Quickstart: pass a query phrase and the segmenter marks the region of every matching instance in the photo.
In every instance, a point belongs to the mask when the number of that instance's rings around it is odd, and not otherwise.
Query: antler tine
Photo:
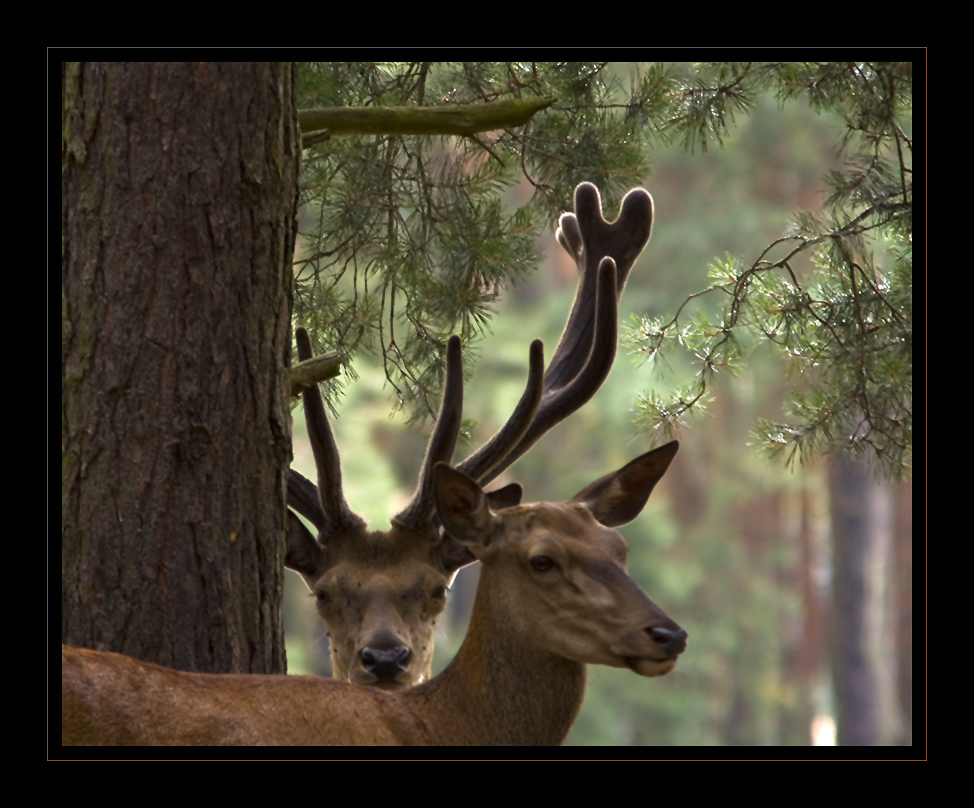
[[[435,503],[432,496],[433,473],[436,462],[450,463],[456,447],[462,422],[463,388],[462,354],[460,336],[452,335],[447,343],[446,376],[442,402],[437,421],[430,439],[416,491],[409,505],[393,519],[393,523],[420,530],[437,525]]]
[[[616,281],[617,269],[613,260],[607,257],[602,260],[599,270],[595,306],[595,322],[590,349],[586,361],[577,375],[561,388],[554,388],[549,385],[549,374],[545,373],[542,399],[534,418],[523,437],[506,456],[481,478],[481,484],[486,485],[515,462],[550,429],[586,403],[597,391],[609,373],[615,354],[618,335]]]
[[[560,244],[574,258],[580,274],[578,289],[563,333],[545,375],[545,387],[552,390],[562,387],[576,377],[588,359],[594,327],[598,269],[603,258],[609,256],[616,262],[616,302],[620,299],[629,274],[636,259],[648,242],[651,234],[654,213],[652,197],[642,188],[631,189],[623,199],[617,219],[609,224],[602,216],[599,192],[593,184],[585,182],[578,185],[575,191],[575,212],[561,215],[556,236]]]
[[[542,399],[544,371],[543,343],[537,338],[531,344],[529,351],[529,369],[526,387],[518,404],[505,425],[485,444],[456,467],[460,471],[477,481],[484,481],[490,471],[499,463],[506,458],[511,451],[522,439],[531,425]]]
[[[325,413],[323,401],[317,383],[303,388],[302,395],[307,427],[318,474],[318,495],[321,507],[319,516],[322,521],[318,526],[321,531],[345,531],[363,525],[364,521],[349,508],[343,496],[340,463],[337,447]],[[299,359],[303,361],[310,359],[313,354],[310,337],[304,327],[298,327],[295,333]],[[302,499],[300,482],[296,478],[293,486],[289,474],[289,502]]]
[[[589,400],[607,377],[615,354],[618,335],[618,302],[634,262],[650,238],[653,218],[653,198],[642,188],[631,189],[623,199],[617,219],[610,223],[602,217],[600,194],[594,185],[586,182],[578,185],[575,191],[575,212],[562,215],[556,235],[559,242],[574,258],[580,274],[578,289],[564,330],[544,376],[541,401],[535,416],[522,437],[505,456],[494,459],[480,474],[471,474],[484,485],[510,466],[550,429]]]

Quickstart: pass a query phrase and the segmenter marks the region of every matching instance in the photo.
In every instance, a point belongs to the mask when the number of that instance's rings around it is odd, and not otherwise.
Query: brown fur
[[[411,745],[558,744],[564,741],[583,700],[586,662],[628,668],[644,676],[666,675],[686,646],[686,633],[661,611],[624,572],[624,540],[607,526],[630,506],[617,500],[643,493],[619,494],[612,482],[594,501],[535,504],[493,513],[477,483],[441,464],[436,470],[434,491],[443,523],[483,564],[468,635],[450,667],[434,680],[398,694],[312,677],[201,674],[176,671],[116,654],[62,647],[62,744],[341,745]],[[618,473],[624,477],[639,476],[650,489],[662,475],[676,451],[675,442],[642,456]]]
[[[462,417],[462,374],[459,337],[448,341],[444,398],[412,502],[392,521],[395,526],[389,533],[370,533],[344,501],[337,448],[316,386],[303,391],[306,420],[318,473],[318,487],[292,469],[288,485],[289,506],[314,524],[318,536],[312,535],[292,512],[289,518],[287,566],[299,572],[319,599],[319,612],[330,634],[333,676],[344,680],[399,690],[429,679],[435,620],[456,570],[474,559],[468,552],[439,531],[430,496],[431,473],[437,460],[450,463]],[[593,184],[581,182],[575,190],[575,212],[562,215],[555,237],[575,260],[579,271],[578,289],[564,330],[546,370],[540,339],[530,345],[526,391],[503,428],[457,467],[484,486],[498,477],[551,428],[587,402],[606,378],[616,354],[618,303],[632,266],[651,236],[653,200],[644,189],[632,189],[623,199],[618,219],[610,223],[603,218],[599,193]],[[307,331],[296,329],[299,358],[309,360],[313,352]],[[493,493],[500,508],[513,504],[511,486]]]

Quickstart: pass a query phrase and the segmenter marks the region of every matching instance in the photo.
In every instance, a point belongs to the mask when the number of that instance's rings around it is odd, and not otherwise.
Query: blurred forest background
[[[864,722],[860,743],[912,744],[912,481],[885,482],[862,462],[829,458],[790,467],[754,453],[750,445],[756,419],[784,420],[783,401],[798,381],[781,359],[759,346],[742,374],[718,373],[708,393],[715,399],[703,415],[691,414],[680,433],[681,451],[640,517],[621,530],[629,545],[630,574],[689,634],[688,648],[673,675],[649,681],[622,670],[590,665],[587,697],[568,744],[713,745],[799,745],[835,743],[836,717],[832,666],[849,663],[865,673],[870,700],[849,723]],[[670,319],[688,296],[709,286],[708,267],[727,253],[749,264],[785,232],[796,210],[818,211],[827,196],[822,175],[840,167],[837,148],[846,126],[839,114],[813,111],[800,97],[781,106],[769,92],[707,150],[660,145],[649,153],[650,172],[641,183],[654,197],[656,213],[652,239],[631,274],[620,308],[621,326],[643,317]],[[636,428],[637,399],[650,391],[693,383],[697,368],[677,355],[651,367],[622,345],[610,376],[592,401],[549,434],[497,482],[519,481],[528,500],[561,500],[665,439]],[[524,387],[528,343],[542,337],[550,357],[575,293],[576,268],[553,238],[557,220],[553,216],[535,250],[543,256],[539,270],[524,277],[498,301],[465,395],[465,417],[476,419],[475,445],[505,421]],[[379,360],[358,359],[334,420],[348,502],[377,529],[387,529],[389,516],[409,501],[427,436],[394,410],[395,397]],[[864,546],[867,611],[863,648],[835,649],[831,639],[837,538],[852,529]],[[327,636],[303,580],[287,572],[285,623],[289,672],[329,674]],[[477,578],[476,565],[460,571],[437,640],[434,673],[444,668],[463,640]],[[294,468],[314,479],[314,466],[299,406],[294,414]],[[504,192],[505,206],[515,210],[534,191],[526,180]],[[717,300],[709,295],[698,302],[709,317],[715,316]],[[614,219],[619,209],[603,202],[605,218]],[[812,269],[801,256],[792,265],[798,272]]]

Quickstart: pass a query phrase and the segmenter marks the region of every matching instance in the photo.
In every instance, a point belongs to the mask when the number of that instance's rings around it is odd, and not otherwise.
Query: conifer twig
[[[289,390],[291,398],[300,396],[302,388],[339,375],[341,364],[339,353],[332,351],[295,364],[289,370]]]

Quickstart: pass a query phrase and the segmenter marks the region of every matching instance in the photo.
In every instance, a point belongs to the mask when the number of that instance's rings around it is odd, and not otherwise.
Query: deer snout
[[[395,681],[397,676],[408,669],[412,653],[408,646],[399,645],[388,649],[382,649],[367,647],[363,648],[359,654],[363,669],[368,673],[374,675],[380,681]]]
[[[675,668],[677,657],[686,649],[688,633],[671,620],[666,620],[663,625],[646,626],[627,635],[613,649],[621,656],[625,665],[641,676],[652,677],[665,675]]]
[[[664,627],[653,627],[644,629],[655,645],[669,657],[674,657],[682,653],[686,649],[687,632],[674,624],[672,628]]]

